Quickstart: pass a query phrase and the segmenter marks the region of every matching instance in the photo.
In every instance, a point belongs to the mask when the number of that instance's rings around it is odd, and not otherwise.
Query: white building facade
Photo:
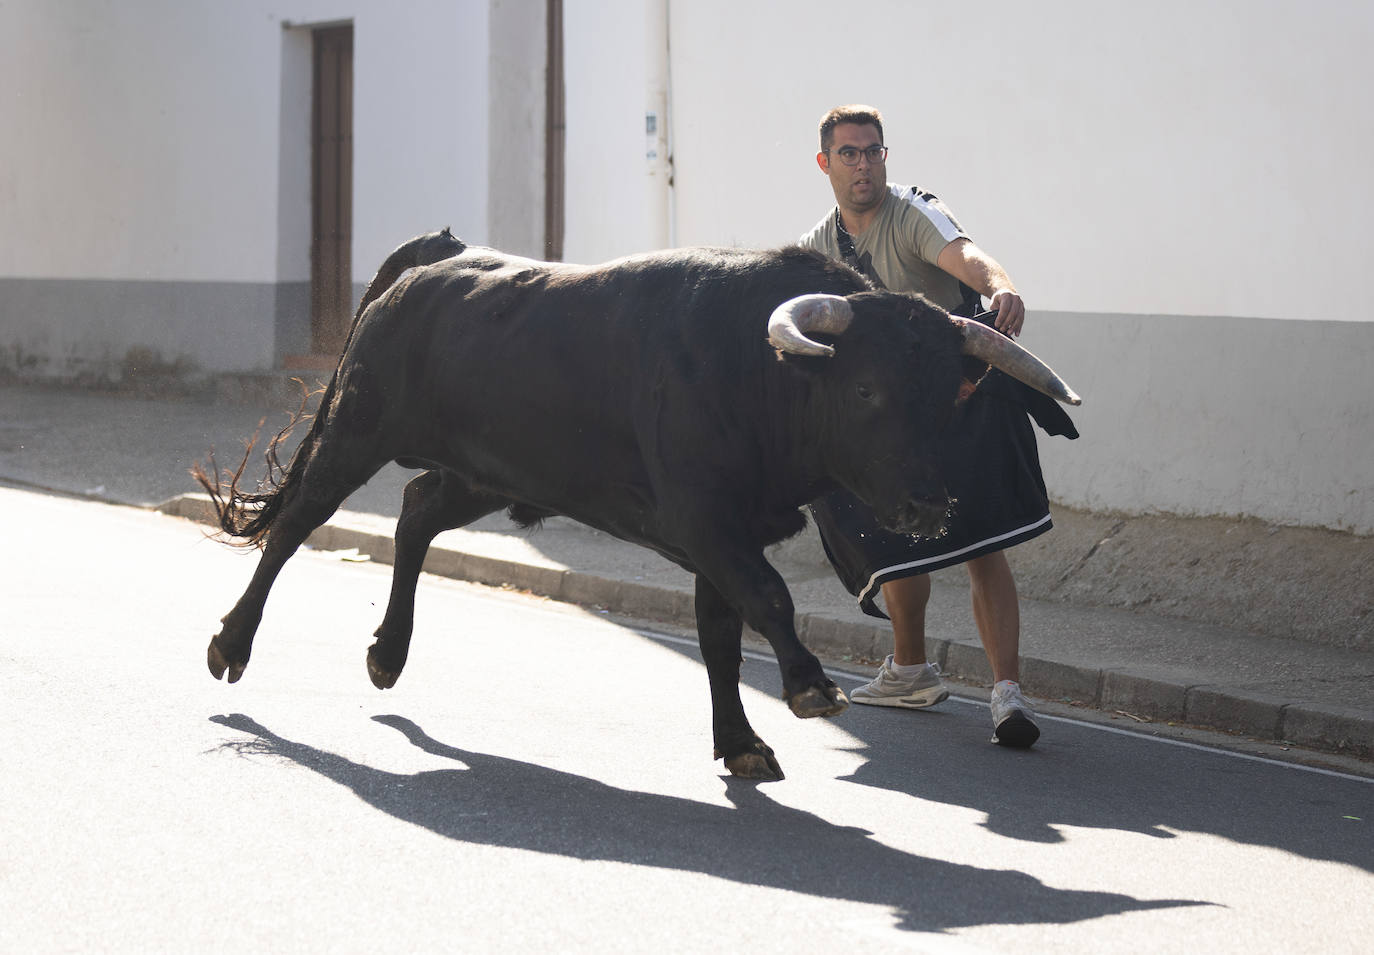
[[[1373,243],[1363,221],[1373,208],[1374,70],[1364,52],[1374,38],[1374,7],[1335,0],[1108,4],[1076,0],[958,5],[880,0],[854,10],[807,0],[728,4],[714,0],[248,0],[231,4],[178,0],[18,0],[0,9],[0,370],[31,378],[108,381],[155,365],[195,374],[274,369],[328,350],[331,322],[346,321],[348,307],[318,316],[326,259],[354,297],[390,249],[415,234],[449,225],[465,241],[585,263],[669,245],[777,246],[793,240],[834,204],[815,162],[817,119],[833,104],[869,102],[885,113],[890,178],[935,190],[1016,280],[1031,309],[1023,342],[1052,363],[1084,397],[1080,441],[1042,440],[1047,479],[1057,502],[1094,510],[1256,517],[1270,522],[1374,533],[1373,310],[1361,288]],[[320,58],[330,38],[348,42],[347,83]],[[321,174],[317,160],[330,149],[342,166]],[[331,110],[347,120],[341,132],[319,118]]]

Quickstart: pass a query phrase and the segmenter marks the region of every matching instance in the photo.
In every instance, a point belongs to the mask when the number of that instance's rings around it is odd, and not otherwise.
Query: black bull
[[[633,257],[595,267],[542,263],[429,235],[399,248],[387,265],[418,263],[460,252],[407,273],[386,289],[380,271],[308,432],[284,470],[269,449],[269,479],[257,493],[237,488],[243,465],[226,485],[196,469],[229,536],[263,547],[254,576],[207,649],[210,671],[233,682],[242,676],[270,587],[289,556],[348,496],[391,460],[426,470],[407,485],[398,522],[391,598],[366,660],[374,685],[392,687],[407,660],[420,565],[434,536],[504,508],[521,525],[558,513],[656,551],[696,575],[696,627],[711,689],[715,752],[733,775],[780,779],[781,767],[746,719],[738,687],[743,622],[767,638],[780,664],[784,697],[798,717],[832,716],[846,708],[848,700],[795,635],[791,594],[762,551],[804,528],[800,507],[838,485],[848,488],[897,530],[938,534],[949,503],[939,473],[941,431],[962,392],[991,362],[1068,402],[1077,400],[1048,369],[1009,341],[975,324],[978,334],[918,296],[872,290],[859,274],[808,251],[681,250]],[[1032,370],[1008,368],[1006,351]]]

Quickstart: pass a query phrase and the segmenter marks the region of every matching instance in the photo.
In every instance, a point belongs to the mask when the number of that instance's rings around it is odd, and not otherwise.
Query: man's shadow
[[[427,753],[459,762],[465,767],[408,774],[385,772],[275,734],[243,714],[210,717],[215,722],[253,737],[223,744],[239,753],[277,756],[321,774],[388,815],[457,841],[703,873],[749,885],[767,886],[824,897],[888,906],[907,930],[936,931],[982,924],[1066,923],[1125,912],[1201,904],[1186,900],[1141,900],[1114,893],[1054,889],[1018,871],[977,868],[909,854],[878,843],[864,830],[834,825],[813,814],[783,806],[768,798],[756,784],[732,778],[724,780],[732,809],[675,797],[631,791],[531,763],[456,748],[432,739],[410,720],[394,715],[373,717]]]
[[[984,813],[988,831],[1020,841],[1054,844],[1064,841],[1063,827],[1138,833],[1160,839],[1175,838],[1175,832],[1212,834],[1239,844],[1270,847],[1314,860],[1334,861],[1374,872],[1374,843],[1369,826],[1351,818],[1370,819],[1373,791],[1367,781],[1309,774],[1262,761],[1231,758],[1212,750],[1177,747],[1063,723],[1044,726],[1047,737],[1031,750],[1013,751],[988,743],[991,725],[985,703],[973,709],[951,701],[942,706],[919,711],[882,707],[851,707],[836,725],[859,741],[851,750],[866,760],[844,781]],[[779,693],[777,666],[770,661],[751,659],[741,669],[741,683],[772,697]],[[691,647],[665,644],[688,658],[698,659]]]
[[[1367,781],[1326,777],[1256,760],[1235,759],[1210,750],[1176,747],[1063,724],[1054,724],[1055,737],[1026,752],[1009,752],[974,739],[955,738],[959,722],[945,714],[883,711],[858,713],[844,728],[865,743],[854,750],[867,758],[845,781],[985,813],[987,830],[1009,838],[1049,844],[1064,842],[1063,828],[1137,833],[1168,840],[1180,832],[1216,835],[1236,844],[1269,847],[1313,860],[1332,861],[1374,872],[1374,855],[1368,827],[1350,819],[1368,818],[1372,793]]]

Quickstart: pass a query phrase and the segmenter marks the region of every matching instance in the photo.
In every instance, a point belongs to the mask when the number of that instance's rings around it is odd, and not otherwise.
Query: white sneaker
[[[1002,681],[994,685],[990,702],[994,731],[991,741],[1012,748],[1030,748],[1039,737],[1040,732],[1032,717],[1035,711],[1022,695],[1018,682]]]
[[[877,675],[871,682],[855,689],[850,695],[850,701],[863,704],[912,708],[926,708],[937,704],[948,698],[949,694],[941,679],[938,666],[929,663],[913,677],[901,677],[892,670],[893,656],[887,655]]]

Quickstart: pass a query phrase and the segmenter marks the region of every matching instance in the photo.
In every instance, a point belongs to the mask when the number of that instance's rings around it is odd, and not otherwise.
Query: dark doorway
[[[353,141],[353,27],[349,25],[313,30],[311,321],[312,352],[335,357],[341,350],[352,318],[351,237]]]

